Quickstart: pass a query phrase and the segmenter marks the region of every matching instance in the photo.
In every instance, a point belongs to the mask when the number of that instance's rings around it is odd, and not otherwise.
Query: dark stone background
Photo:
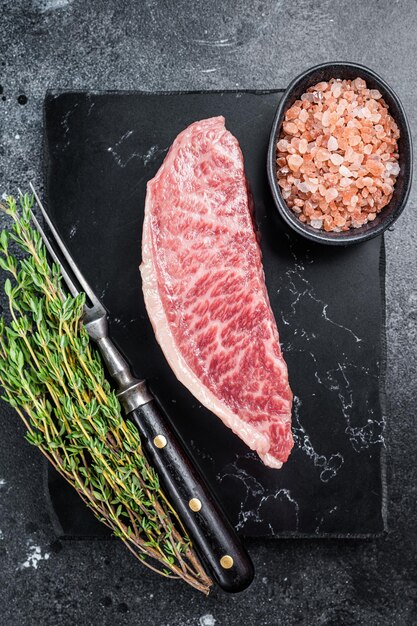
[[[417,472],[415,464],[417,436],[414,417],[417,388],[416,327],[417,316],[415,187],[407,210],[387,238],[387,303],[388,369],[387,375],[389,535],[376,541],[252,541],[248,543],[258,574],[251,588],[239,596],[227,596],[216,590],[207,600],[179,582],[167,582],[138,565],[119,542],[56,542],[43,497],[42,458],[23,440],[23,429],[14,413],[1,404],[0,471],[0,623],[8,626],[85,624],[183,626],[359,624],[387,626],[417,624]],[[364,63],[377,71],[394,87],[405,105],[415,137],[417,78],[417,4],[414,0],[348,1],[267,0],[235,1],[97,0],[3,0],[0,4],[0,190],[12,193],[32,180],[41,187],[41,150],[42,104],[46,88],[178,90],[182,89],[283,88],[297,73],[320,61],[349,60]],[[32,554],[42,556],[36,567],[21,567]]]

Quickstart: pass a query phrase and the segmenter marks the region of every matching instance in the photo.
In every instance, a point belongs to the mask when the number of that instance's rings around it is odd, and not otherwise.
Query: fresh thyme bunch
[[[181,578],[200,591],[208,593],[211,584],[174,509],[160,489],[158,477],[143,455],[139,434],[134,424],[122,418],[120,405],[105,376],[102,361],[97,351],[92,348],[89,337],[82,324],[84,293],[74,298],[64,292],[59,266],[49,263],[45,247],[38,232],[31,227],[30,214],[34,199],[28,195],[20,196],[20,211],[14,198],[9,196],[1,207],[13,220],[12,229],[0,233],[0,267],[11,276],[3,283],[9,306],[8,321],[0,319],[0,383],[4,390],[3,399],[16,409],[27,429],[26,440],[38,447],[57,470],[74,488],[99,519],[108,526],[145,565],[167,577]],[[20,260],[10,252],[9,246],[12,242],[26,254]]]

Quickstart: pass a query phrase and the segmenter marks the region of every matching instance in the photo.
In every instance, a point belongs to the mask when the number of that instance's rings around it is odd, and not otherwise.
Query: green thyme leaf
[[[0,383],[3,388],[3,400],[15,408],[27,427],[26,440],[40,450],[80,495],[97,517],[111,528],[114,534],[128,544],[139,560],[166,576],[182,578],[196,589],[208,593],[211,584],[174,509],[160,489],[158,476],[143,454],[139,434],[134,423],[123,418],[119,402],[106,377],[101,358],[91,343],[82,322],[85,294],[74,297],[63,292],[63,282],[58,265],[50,263],[42,239],[31,224],[31,212],[34,202],[33,196],[25,194],[19,197],[20,210],[14,197],[8,196],[0,208],[9,215],[13,223],[11,229],[0,233],[0,269],[10,274],[4,281],[4,290],[9,300],[8,321],[0,317]],[[16,246],[24,253],[24,257],[11,254]]]

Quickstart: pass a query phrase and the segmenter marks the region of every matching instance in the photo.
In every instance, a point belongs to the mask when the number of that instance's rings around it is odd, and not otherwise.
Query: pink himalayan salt
[[[296,135],[299,131],[299,130],[296,124],[292,122],[286,122],[288,123],[284,123],[283,125],[285,132],[289,134],[290,135]]]
[[[317,151],[316,156],[317,157],[315,157],[317,161],[327,161],[330,157],[329,151],[322,148],[319,148]]]
[[[341,165],[340,169],[339,167],[339,173],[344,177],[350,177],[352,176],[352,172],[344,165]]]
[[[330,151],[336,151],[338,148],[338,142],[335,136],[330,136],[327,143],[327,149]]]
[[[321,117],[321,120],[323,127],[328,127],[330,124],[330,112],[329,110],[325,110]]]
[[[330,203],[333,200],[337,198],[338,194],[338,193],[337,189],[333,188],[331,188],[327,190],[325,194],[325,198],[326,202]]]
[[[330,79],[329,83],[323,82],[310,88],[286,113],[280,138],[277,144],[277,175],[284,199],[303,222],[328,231],[334,230],[338,231],[360,226],[373,219],[391,199],[396,178],[399,172],[398,157],[398,146],[399,130],[378,90],[368,90],[364,80],[359,78],[352,81]]]
[[[340,82],[336,82],[332,84],[331,89],[332,96],[335,98],[339,98],[342,92],[342,85]]]
[[[277,144],[277,149],[281,152],[287,152],[288,150],[289,145],[290,145],[288,141],[284,139],[281,139]]]
[[[343,156],[339,154],[335,153],[336,154],[331,154],[330,159],[330,160],[333,164],[337,166],[342,164],[344,160]]]
[[[291,154],[287,159],[287,162],[290,169],[294,171],[298,170],[303,163],[303,158],[299,155],[295,154]]]
[[[370,90],[370,97],[374,99],[375,100],[380,99],[382,96],[379,90]]]
[[[304,154],[306,153],[308,148],[308,144],[307,140],[303,138],[303,139],[300,140],[298,148],[300,154]]]
[[[367,159],[365,166],[369,173],[370,173],[376,176],[381,176],[385,170],[385,168],[383,164],[377,161],[371,159]]]

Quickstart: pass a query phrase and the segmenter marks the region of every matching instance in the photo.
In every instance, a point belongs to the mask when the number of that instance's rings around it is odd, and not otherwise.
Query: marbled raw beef
[[[257,452],[266,465],[277,468],[287,459],[293,445],[291,426],[292,393],[289,386],[287,367],[281,352],[277,327],[270,305],[265,283],[260,250],[252,218],[251,202],[245,177],[243,158],[238,141],[225,127],[224,117],[214,117],[193,123],[176,138],[156,176],[148,182],[143,233],[141,274],[146,307],[158,341],[174,373],[199,401],[215,414],[252,449]]]

